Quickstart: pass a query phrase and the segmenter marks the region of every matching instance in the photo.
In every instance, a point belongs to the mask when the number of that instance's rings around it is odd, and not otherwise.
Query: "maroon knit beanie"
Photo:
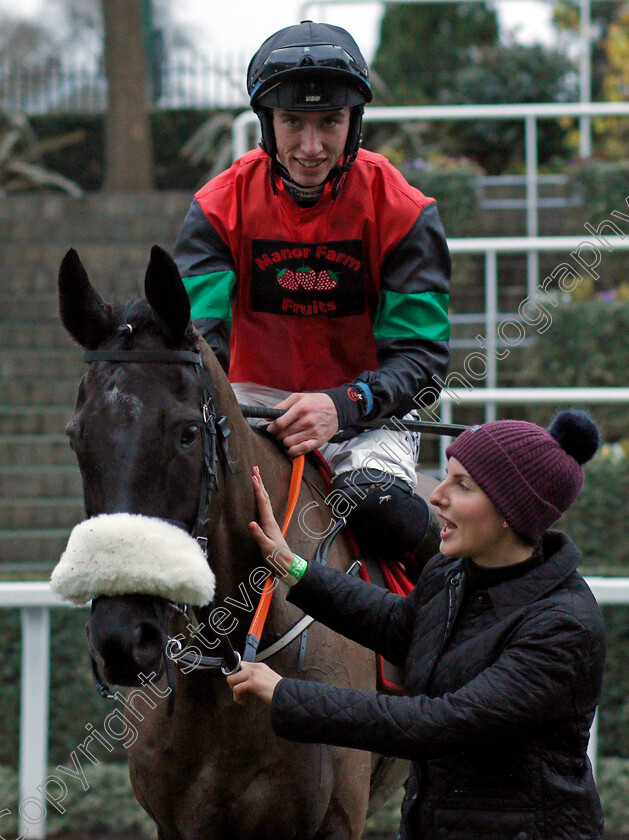
[[[582,467],[598,449],[599,435],[596,425],[583,411],[569,410],[560,413],[547,430],[529,422],[513,420],[502,420],[472,427],[457,438],[446,450],[446,456],[456,458],[491,500],[512,530],[533,546],[542,535],[575,501],[582,487],[584,478]]]

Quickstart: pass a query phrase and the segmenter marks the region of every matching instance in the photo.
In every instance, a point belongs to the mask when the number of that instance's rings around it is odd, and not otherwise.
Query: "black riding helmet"
[[[342,169],[345,173],[353,161],[359,146],[364,104],[372,100],[372,95],[367,65],[355,41],[347,31],[337,26],[304,21],[299,24],[284,28],[268,38],[252,58],[247,71],[247,89],[250,96],[250,104],[260,120],[262,132],[262,147],[274,162],[277,150],[272,118],[272,108],[284,108],[288,110],[332,110],[349,106],[352,110]]]

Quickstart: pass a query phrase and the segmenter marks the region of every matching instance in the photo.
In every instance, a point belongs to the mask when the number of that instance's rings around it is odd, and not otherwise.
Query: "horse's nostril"
[[[133,649],[133,657],[137,664],[143,666],[154,662],[161,657],[163,651],[165,646],[165,636],[159,625],[154,622],[140,622],[136,627]]]

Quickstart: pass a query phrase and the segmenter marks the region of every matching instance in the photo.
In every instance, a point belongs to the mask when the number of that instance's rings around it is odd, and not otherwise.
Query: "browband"
[[[84,351],[84,361],[88,363],[96,361],[104,361],[170,363],[191,363],[201,365],[202,363],[200,354],[192,351],[176,350],[129,350],[114,349],[110,350],[98,350]]]

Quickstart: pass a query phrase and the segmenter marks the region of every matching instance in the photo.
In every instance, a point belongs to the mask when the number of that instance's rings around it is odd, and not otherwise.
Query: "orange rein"
[[[244,661],[253,661],[264,627],[273,595],[274,587],[273,577],[270,573],[265,582],[257,608],[248,632],[246,649],[243,657]],[[280,533],[285,537],[291,522],[300,492],[306,456],[302,455],[293,460],[292,473],[289,487],[288,500]]]

